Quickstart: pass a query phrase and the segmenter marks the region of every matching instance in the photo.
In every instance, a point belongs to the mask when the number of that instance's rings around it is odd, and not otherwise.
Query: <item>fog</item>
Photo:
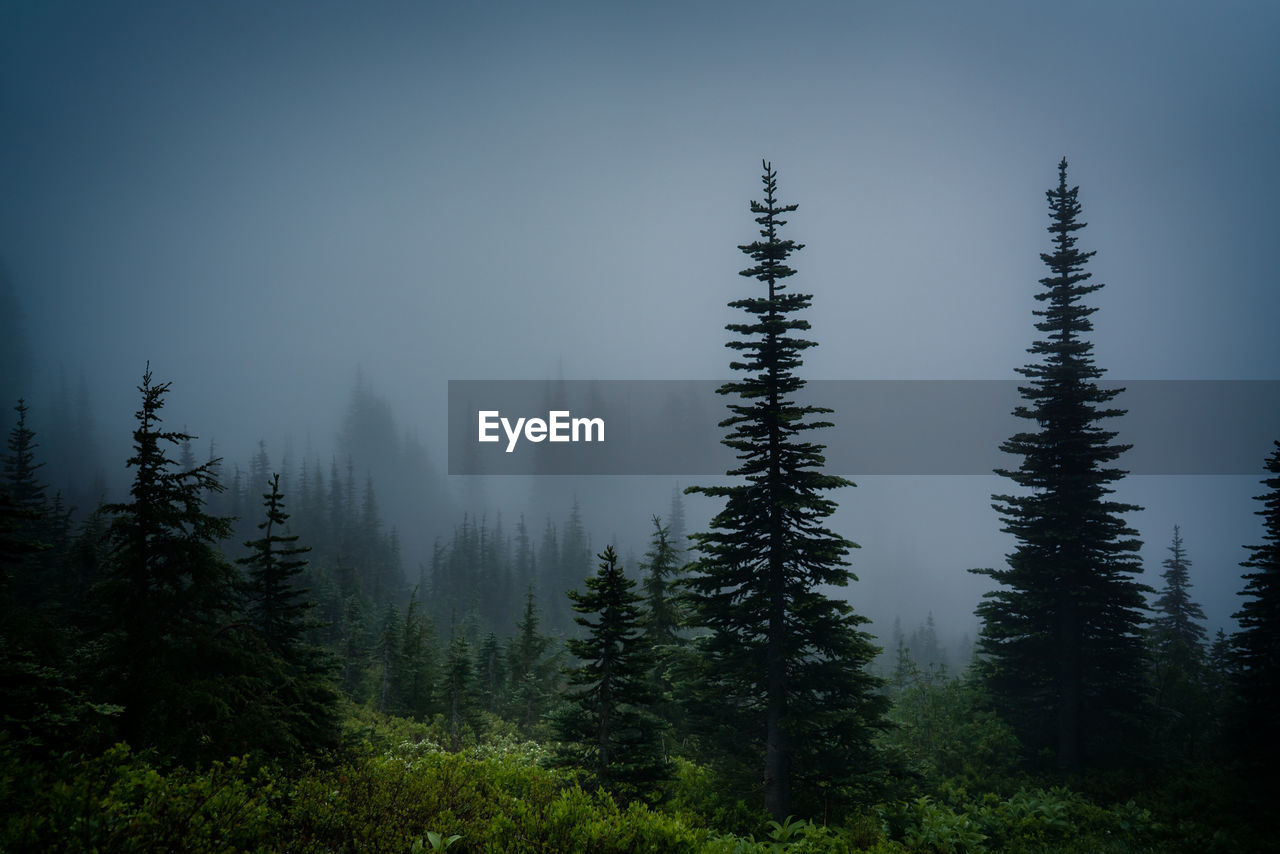
[[[26,395],[38,427],[65,385],[74,397],[82,381],[110,490],[120,490],[143,365],[174,385],[164,414],[243,469],[257,448],[330,462],[357,379],[390,405],[396,437],[417,436],[447,493],[425,509],[379,498],[406,538],[405,571],[412,579],[432,540],[468,512],[563,521],[576,495],[593,545],[642,555],[651,514],[666,513],[677,478],[474,478],[445,475],[446,390],[449,379],[727,379],[727,302],[750,292],[738,246],[756,235],[747,202],[758,197],[761,158],[778,168],[781,200],[800,204],[785,235],[802,242],[795,287],[814,296],[808,379],[1006,379],[1027,360],[1047,225],[1044,196],[1064,155],[1080,191],[1095,283],[1095,359],[1113,379],[1276,379],[1280,355],[1274,255],[1280,181],[1280,8],[1257,3],[893,4],[583,4],[16,2],[0,5],[0,255],[7,269],[5,351],[30,355],[5,357],[5,399]],[[831,526],[859,543],[849,599],[882,630],[897,615],[908,629],[932,611],[944,633],[975,632],[973,610],[987,582],[965,569],[1000,565],[1011,547],[989,498],[1010,486],[998,476],[856,476]],[[1260,478],[1165,475],[1127,478],[1118,496],[1147,508],[1129,517],[1145,542],[1146,582],[1155,585],[1175,524],[1180,524],[1210,631],[1231,624],[1244,549],[1262,534],[1252,506]],[[718,509],[708,498],[688,498],[689,527],[696,531]]]

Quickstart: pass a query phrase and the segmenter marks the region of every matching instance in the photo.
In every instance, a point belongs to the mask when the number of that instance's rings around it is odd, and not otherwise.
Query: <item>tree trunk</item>
[[[1079,774],[1083,765],[1083,754],[1081,738],[1082,691],[1082,675],[1080,618],[1075,602],[1069,597],[1064,597],[1059,613],[1059,640],[1060,648],[1058,736],[1058,762],[1060,769],[1069,774]]]

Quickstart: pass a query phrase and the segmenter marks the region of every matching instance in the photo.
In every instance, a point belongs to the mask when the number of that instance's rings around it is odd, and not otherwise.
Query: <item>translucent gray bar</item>
[[[449,474],[454,475],[644,475],[719,476],[736,465],[735,453],[721,445],[730,398],[716,393],[722,381],[449,381]],[[984,475],[996,468],[1017,468],[1018,458],[999,452],[999,445],[1014,433],[1037,429],[1034,423],[1011,415],[1025,380],[958,381],[954,380],[810,381],[797,401],[831,408],[833,427],[809,432],[809,438],[826,446],[826,472],[851,475]],[[1101,421],[1102,428],[1120,433],[1115,441],[1134,445],[1117,464],[1134,475],[1258,475],[1280,432],[1280,381],[1212,380],[1143,380],[1099,383],[1105,388],[1124,387],[1113,406],[1128,410],[1125,416]],[[490,412],[488,435],[498,441],[480,442],[480,412]],[[547,421],[546,430],[517,428],[520,418]],[[594,420],[603,420],[602,441]],[[580,419],[575,442],[573,419]]]

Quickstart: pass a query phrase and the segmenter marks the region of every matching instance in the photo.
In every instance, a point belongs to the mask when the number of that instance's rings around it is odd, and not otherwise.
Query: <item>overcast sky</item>
[[[1083,248],[1095,250],[1096,358],[1112,378],[1278,378],[1280,313],[1274,256],[1280,225],[1280,5],[1272,3],[603,3],[0,2],[0,251],[18,288],[37,358],[87,375],[105,430],[126,431],[144,361],[175,384],[171,415],[242,460],[259,437],[329,442],[358,365],[391,400],[403,425],[427,436],[441,466],[447,379],[726,377],[725,302],[745,294],[737,245],[755,237],[747,203],[758,196],[761,157],[778,168],[782,201],[800,203],[787,232],[808,247],[795,258],[796,286],[815,295],[806,375],[823,379],[1006,378],[1026,360],[1047,221],[1044,195],[1065,155],[1084,208]],[[987,501],[999,478],[868,478],[842,499],[838,528],[865,547],[855,558],[868,614],[947,609],[963,625],[983,584],[961,570],[998,561],[1008,546]],[[1181,524],[1212,630],[1238,606],[1240,544],[1258,541],[1250,500],[1256,479],[1131,478],[1124,495],[1150,507],[1134,517],[1156,572],[1176,521]]]

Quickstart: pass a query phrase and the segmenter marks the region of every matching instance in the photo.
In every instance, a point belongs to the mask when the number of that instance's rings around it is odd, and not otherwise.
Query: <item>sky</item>
[[[441,468],[448,379],[716,379],[728,376],[727,302],[745,294],[739,245],[755,238],[747,202],[758,197],[761,159],[774,163],[783,201],[800,204],[786,229],[807,247],[795,257],[796,286],[815,295],[805,375],[823,379],[1005,379],[1027,359],[1047,221],[1044,195],[1065,155],[1084,210],[1083,248],[1094,250],[1095,358],[1113,379],[1276,379],[1280,355],[1275,249],[1280,181],[1280,6],[1272,3],[1001,2],[761,3],[101,2],[3,0],[0,4],[0,244],[45,381],[58,369],[86,376],[104,432],[126,437],[144,363],[174,384],[169,415],[243,461],[260,439],[328,447],[358,369],[393,404],[400,425],[423,436]],[[936,611],[947,629],[968,630],[984,581],[962,570],[999,563],[1010,547],[988,498],[1007,486],[996,477],[869,477],[841,496],[836,528],[864,546],[854,557],[855,605],[878,618]],[[1212,629],[1227,622],[1238,601],[1240,545],[1258,541],[1250,478],[1130,477],[1121,496],[1149,508],[1130,519],[1144,537],[1150,584],[1178,522]],[[645,530],[649,505],[631,522],[587,512],[592,531]],[[630,479],[616,487],[666,499],[671,483]],[[485,485],[489,499],[519,506],[515,481]],[[691,518],[710,516],[707,499],[690,498]]]

